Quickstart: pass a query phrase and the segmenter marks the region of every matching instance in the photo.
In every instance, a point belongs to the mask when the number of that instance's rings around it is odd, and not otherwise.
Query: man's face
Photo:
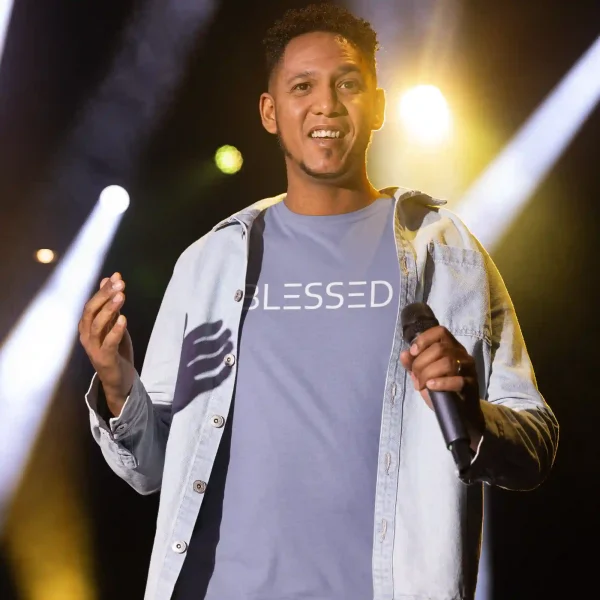
[[[271,79],[268,93],[261,96],[261,115],[264,127],[271,133],[278,135],[289,169],[299,169],[313,178],[333,180],[343,180],[351,177],[364,168],[365,157],[372,130],[380,128],[383,122],[384,99],[382,90],[377,89],[375,79],[359,50],[346,40],[335,34],[316,32],[294,38],[287,46],[284,54]]]

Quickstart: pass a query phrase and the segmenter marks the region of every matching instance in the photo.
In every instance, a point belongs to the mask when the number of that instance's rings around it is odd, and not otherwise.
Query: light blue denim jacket
[[[399,323],[391,352],[382,407],[382,417],[374,519],[373,562],[374,600],[468,600],[474,596],[482,525],[482,482],[514,490],[529,490],[540,484],[552,467],[558,440],[558,424],[539,392],[511,300],[493,262],[462,222],[441,203],[419,192],[391,188],[396,200],[395,234],[400,271],[400,309],[414,301],[426,301],[440,320],[476,359],[486,427],[481,445],[468,473],[462,480],[457,476],[450,453],[445,448],[436,419],[412,385],[398,358],[405,345]],[[87,395],[92,431],[111,469],[142,495],[162,491],[145,599],[169,600],[185,556],[229,412],[236,376],[227,377],[216,389],[203,391],[179,411],[171,411],[184,333],[202,323],[222,320],[237,341],[243,304],[240,299],[245,284],[250,227],[260,211],[284,199],[283,195],[263,200],[221,222],[180,256],[166,291],[151,336],[143,367],[120,416],[105,423],[97,411],[98,383],[96,376]],[[236,347],[227,358],[227,368],[235,369]]]

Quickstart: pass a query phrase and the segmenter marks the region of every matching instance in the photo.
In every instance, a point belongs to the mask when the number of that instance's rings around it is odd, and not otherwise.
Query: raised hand
[[[110,279],[104,278],[100,284],[99,291],[86,303],[79,325],[80,340],[102,384],[109,409],[114,416],[118,416],[132,387],[135,373],[133,362],[133,349],[131,339],[127,330],[127,322],[125,316],[119,313],[125,301],[125,283],[120,274],[115,272]]]

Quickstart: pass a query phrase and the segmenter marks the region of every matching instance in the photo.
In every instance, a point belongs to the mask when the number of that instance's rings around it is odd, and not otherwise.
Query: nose
[[[335,85],[321,85],[316,91],[313,96],[312,112],[316,115],[322,115],[328,117],[334,117],[339,116],[344,112],[343,105],[340,101]]]

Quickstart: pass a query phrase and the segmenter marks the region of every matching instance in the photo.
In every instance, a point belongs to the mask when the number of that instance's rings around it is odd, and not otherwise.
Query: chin
[[[329,167],[314,168],[302,162],[300,165],[303,171],[308,175],[316,179],[329,180],[340,180],[348,177],[349,173],[348,168],[344,165],[335,168]]]

